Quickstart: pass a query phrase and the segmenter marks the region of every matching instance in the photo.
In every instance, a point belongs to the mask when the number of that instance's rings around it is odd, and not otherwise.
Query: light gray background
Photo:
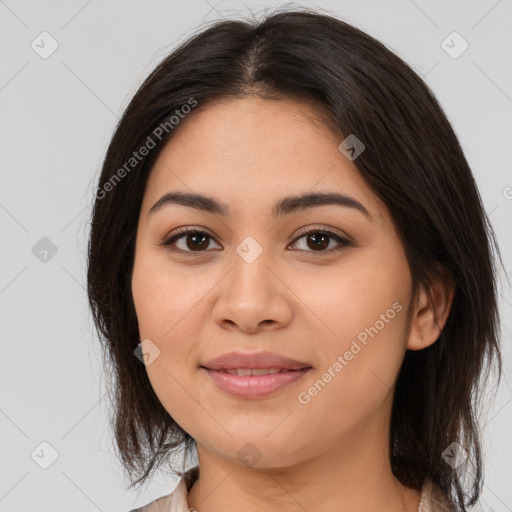
[[[28,1],[0,0],[1,67],[0,74],[0,156],[1,160],[0,217],[3,250],[0,271],[1,330],[2,334],[0,432],[0,511],[125,511],[171,491],[177,482],[160,474],[140,493],[126,491],[120,468],[114,457],[99,347],[88,311],[85,286],[87,236],[94,189],[106,148],[118,118],[141,82],[166,53],[204,21],[243,14],[276,3],[203,0],[172,1]],[[511,271],[512,176],[509,156],[512,132],[512,0],[484,1],[345,1],[295,2],[328,10],[385,43],[422,75],[440,100],[463,145],[500,242],[507,272]],[[500,304],[504,326],[505,378],[490,407],[483,421],[487,478],[481,510],[512,511],[512,444],[510,436],[512,413],[510,381],[512,300],[509,285],[503,280]],[[467,50],[455,60],[446,53],[440,43],[455,30],[470,44]],[[45,440],[58,452],[58,459],[47,469],[42,469],[30,455]],[[30,45],[44,30],[50,33],[60,46],[45,60]],[[45,236],[57,247],[57,253],[43,262],[33,253],[34,246]],[[49,450],[39,448],[40,460],[49,456]]]

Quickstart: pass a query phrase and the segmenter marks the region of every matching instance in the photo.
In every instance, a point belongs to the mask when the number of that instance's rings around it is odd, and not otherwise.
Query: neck
[[[388,432],[384,429],[365,432],[360,430],[347,437],[336,446],[317,456],[292,465],[282,466],[249,467],[222,457],[198,443],[197,448],[200,471],[200,476],[189,492],[188,505],[198,512],[228,512],[232,510],[243,510],[247,512],[262,512],[278,510],[285,512],[296,512],[300,510],[314,510],[320,512],[342,511],[363,512],[378,510],[382,512],[418,512],[420,492],[403,486],[392,473],[389,460]]]

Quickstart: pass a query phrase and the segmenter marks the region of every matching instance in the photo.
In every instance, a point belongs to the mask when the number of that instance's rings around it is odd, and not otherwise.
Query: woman
[[[146,79],[126,109],[109,146],[98,185],[89,245],[88,288],[93,316],[112,368],[117,448],[128,473],[139,485],[166,462],[181,479],[174,491],[138,510],[160,510],[212,512],[223,510],[346,510],[413,511],[464,510],[478,500],[482,479],[482,461],[476,417],[480,376],[495,367],[499,377],[501,366],[493,248],[496,244],[470,169],[455,134],[431,90],[400,58],[367,34],[329,15],[302,10],[276,13],[259,22],[224,21],[200,32],[171,53]],[[182,448],[197,448],[198,464],[184,472],[172,467],[169,456]],[[470,487],[463,487],[463,476],[471,475]]]

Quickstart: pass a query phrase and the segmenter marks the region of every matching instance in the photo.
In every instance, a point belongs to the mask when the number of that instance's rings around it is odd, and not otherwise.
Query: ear
[[[426,348],[434,343],[438,338],[448,318],[455,291],[455,284],[451,276],[446,275],[443,281],[435,280],[430,288],[430,298],[425,287],[422,284],[418,292],[418,296],[411,319],[409,337],[407,345],[407,349],[412,350],[420,350]]]

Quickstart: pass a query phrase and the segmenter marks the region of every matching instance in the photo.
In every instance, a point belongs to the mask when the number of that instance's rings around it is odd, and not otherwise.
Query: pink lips
[[[267,396],[288,385],[301,379],[312,368],[307,368],[300,370],[295,370],[285,371],[274,374],[254,376],[244,376],[234,375],[217,370],[211,370],[204,368],[210,377],[221,390],[240,398],[258,398]]]
[[[280,354],[269,352],[257,352],[253,353],[235,352],[231,352],[222,355],[212,360],[205,362],[201,366],[214,370],[245,368],[257,369],[278,367],[283,369],[298,370],[311,367],[308,363],[301,362]]]
[[[247,353],[239,352],[232,352],[220,356],[201,365],[203,369],[220,389],[239,398],[258,398],[267,396],[288,385],[300,380],[312,367],[307,364],[282,355],[270,352]],[[280,368],[280,372],[266,375],[238,375],[228,373],[224,370],[245,369],[272,369]]]

